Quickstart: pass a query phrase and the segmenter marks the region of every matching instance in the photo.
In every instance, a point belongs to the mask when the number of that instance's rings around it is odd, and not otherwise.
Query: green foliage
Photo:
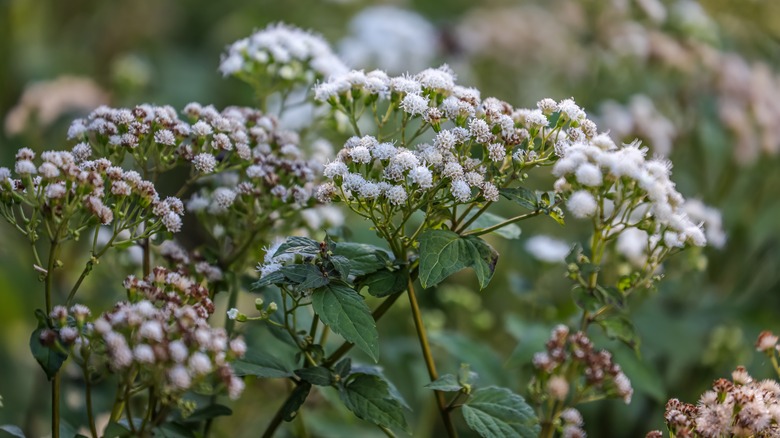
[[[282,378],[291,377],[292,373],[285,363],[268,353],[261,350],[252,348],[248,350],[244,357],[240,360],[234,361],[231,365],[237,376],[243,376],[250,375],[262,378]]]
[[[473,236],[467,236],[463,237],[451,231],[445,230],[428,230],[421,234],[419,239],[420,247],[420,280],[424,288],[433,287],[451,275],[465,268],[470,267],[476,272],[480,288],[485,288],[492,278],[498,258],[497,252],[483,240]]]
[[[346,407],[362,419],[384,427],[408,431],[408,426],[404,416],[402,403],[391,394],[388,384],[383,379],[375,375],[355,373],[348,380],[340,389],[340,396]]]
[[[534,438],[539,434],[540,428],[533,410],[522,397],[505,388],[493,387],[486,387],[474,391],[471,398],[461,408],[465,420],[470,428],[484,438],[507,437]]]
[[[312,306],[323,322],[331,327],[333,331],[341,335],[348,341],[353,343],[370,356],[376,362],[379,356],[378,333],[375,322],[371,315],[371,313],[362,296],[345,284],[333,282],[328,285],[317,289],[312,294]]]

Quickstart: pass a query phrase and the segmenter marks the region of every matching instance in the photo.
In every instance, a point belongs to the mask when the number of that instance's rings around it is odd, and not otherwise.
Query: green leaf
[[[295,370],[295,374],[305,381],[317,386],[331,386],[335,381],[333,374],[329,369],[321,366],[316,366],[314,367],[308,367]]]
[[[395,428],[407,431],[408,427],[403,412],[402,404],[390,394],[389,387],[386,381],[376,375],[368,374],[353,374],[354,378],[341,388],[340,393],[341,398],[347,408],[360,418],[378,425],[390,428]]]
[[[340,377],[344,378],[348,376],[351,372],[351,359],[347,357],[336,363],[334,370]]]
[[[174,438],[195,438],[196,435],[190,430],[186,427],[180,424],[174,423],[165,423],[158,427],[153,430],[153,437]]]
[[[487,212],[483,212],[468,228],[468,230],[481,230],[498,224],[504,222],[506,218]],[[492,232],[507,239],[518,239],[521,235],[521,228],[515,224],[508,224]],[[473,217],[473,214],[468,215]]]
[[[473,236],[462,237],[452,231],[444,230],[430,230],[423,233],[419,238],[420,248],[420,281],[424,288],[434,286],[453,274],[467,267],[473,268],[477,275],[481,289],[486,287],[492,277],[498,257],[497,252],[483,240]]]
[[[306,237],[292,236],[293,237],[288,237],[286,241],[282,243],[274,254],[274,257],[285,254],[300,254],[315,255],[320,252],[320,242]]]
[[[266,353],[253,348],[248,350],[244,357],[231,363],[234,373],[238,376],[243,376],[250,375],[262,378],[285,378],[294,375],[281,360],[267,353]]]
[[[294,419],[298,411],[305,401],[311,389],[312,385],[305,381],[301,381],[296,387],[286,401],[282,408],[283,419],[288,422]]]
[[[447,392],[456,392],[461,390],[462,386],[458,382],[457,377],[451,374],[445,374],[429,384],[425,385],[425,387],[430,389],[435,390]]]
[[[47,376],[48,380],[52,380],[67,358],[66,354],[48,347],[41,344],[40,340],[40,336],[43,331],[48,329],[45,324],[39,323],[38,328],[32,332],[29,343],[32,354],[45,372]]]
[[[104,433],[103,438],[115,438],[120,437],[122,438],[131,436],[131,431],[124,426],[116,422],[110,422],[106,427]]]
[[[212,404],[196,410],[182,421],[187,422],[199,422],[222,416],[230,416],[234,412],[229,407],[218,404]]]
[[[617,339],[624,343],[638,353],[640,344],[640,339],[632,322],[626,318],[621,316],[611,317],[599,320],[597,322],[603,329],[606,335],[612,339]]]
[[[264,287],[268,286],[272,284],[281,284],[286,282],[286,277],[281,271],[275,271],[261,278],[252,285],[254,290],[260,289]]]
[[[485,438],[506,437],[536,438],[540,431],[540,427],[532,409],[522,397],[505,388],[493,387],[487,387],[475,391],[466,404],[462,406],[462,413],[469,428]]]
[[[283,267],[279,270],[289,281],[300,289],[314,289],[325,285],[330,281],[317,266],[309,263],[305,263],[303,264],[297,264]]]
[[[346,340],[354,344],[369,355],[374,361],[378,360],[379,351],[378,344],[378,333],[374,319],[362,296],[351,288],[342,283],[332,283],[314,291],[312,295],[312,305],[314,310],[324,323],[331,327],[333,331],[341,335]]]
[[[25,438],[25,434],[23,433],[22,429],[17,426],[13,425],[0,425],[0,430],[5,432],[13,436],[20,438]]]
[[[348,242],[335,243],[332,255],[345,257],[349,262],[350,273],[357,276],[365,275],[376,271],[386,266],[390,256],[387,251],[375,246],[367,244]]]
[[[403,291],[407,288],[408,271],[405,267],[394,271],[383,269],[362,277],[358,283],[360,287],[368,287],[368,293],[375,297],[379,298],[389,296]]]
[[[538,197],[535,192],[523,187],[518,187],[516,188],[507,188],[499,190],[500,194],[512,201],[530,210],[536,210],[538,205]]]
[[[350,260],[344,256],[336,255],[329,258],[329,260],[333,266],[337,273],[338,271],[339,276],[342,280],[346,281],[350,273]]]

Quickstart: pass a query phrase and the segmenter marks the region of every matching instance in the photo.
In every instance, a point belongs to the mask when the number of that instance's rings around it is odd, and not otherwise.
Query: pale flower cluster
[[[143,281],[130,275],[123,284],[132,300],[118,303],[111,311],[105,312],[92,323],[93,345],[98,341],[104,345],[110,368],[114,372],[128,373],[132,371],[138,372],[139,380],[144,384],[155,387],[167,394],[181,394],[196,386],[209,375],[215,375],[224,385],[231,398],[236,399],[244,389],[244,382],[234,375],[229,363],[243,356],[246,351],[246,344],[239,337],[230,341],[224,329],[210,327],[207,320],[214,310],[208,291],[193,279],[178,272],[158,267]]]
[[[312,82],[317,77],[326,77],[346,71],[346,66],[332,51],[328,43],[320,35],[282,23],[268,25],[269,26],[231,44],[222,58],[219,69],[224,76],[235,75],[262,76],[266,75],[288,81],[301,80]]]
[[[30,148],[22,148],[17,152],[14,170],[17,179],[8,168],[0,168],[0,203],[12,203],[18,195],[33,200],[53,216],[70,219],[79,210],[95,217],[101,224],[109,225],[119,216],[125,225],[130,225],[141,213],[136,209],[131,209],[133,201],[151,209],[153,221],[148,227],[161,225],[171,232],[180,232],[184,210],[182,202],[176,197],[161,198],[151,182],[143,179],[138,172],[124,170],[105,158],[91,160],[92,149],[85,143],[80,143],[70,151],[46,151],[40,154],[40,165],[35,164],[36,155]]]

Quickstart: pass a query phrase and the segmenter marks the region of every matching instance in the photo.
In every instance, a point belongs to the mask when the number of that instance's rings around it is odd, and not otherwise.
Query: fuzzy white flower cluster
[[[526,251],[531,254],[534,258],[547,263],[562,263],[573,247],[568,243],[562,240],[546,235],[535,235],[527,240],[525,246]]]
[[[16,155],[15,173],[18,178],[14,179],[11,170],[0,167],[0,203],[13,202],[14,196],[24,196],[39,203],[45,210],[58,217],[68,214],[74,215],[74,211],[83,211],[95,217],[104,225],[111,224],[116,217],[121,217],[124,224],[130,224],[141,214],[147,214],[153,221],[149,226],[163,226],[170,232],[180,232],[184,211],[183,204],[178,198],[172,197],[161,199],[152,183],[143,179],[138,172],[124,170],[105,158],[90,160],[91,148],[85,143],[80,143],[70,151],[46,151],[40,154],[41,165],[35,166],[36,154],[29,148],[21,148]],[[145,206],[151,206],[151,214],[130,208],[133,201]]]
[[[288,263],[292,262],[295,258],[295,254],[289,253],[285,253],[277,255],[276,254],[278,250],[285,240],[280,238],[279,238],[270,245],[264,249],[265,255],[262,263],[257,266],[257,270],[260,274],[260,278],[263,278],[270,274],[279,270]]]
[[[449,149],[428,144],[423,144],[412,150],[386,143],[380,143],[374,136],[354,137],[349,139],[334,161],[325,165],[324,174],[331,182],[321,186],[318,195],[320,201],[327,202],[340,195],[347,199],[362,202],[384,199],[392,208],[416,203],[431,192],[437,193],[443,190],[450,202],[465,203],[474,200],[496,201],[499,195],[497,186],[483,177],[486,171],[480,160],[461,157],[455,147],[470,140],[468,131],[461,129],[459,133],[462,141],[454,140]],[[451,131],[442,131],[446,137]]]
[[[234,374],[229,364],[232,360],[242,357],[246,351],[246,345],[241,338],[230,340],[224,329],[210,327],[207,320],[214,310],[208,291],[192,279],[177,272],[158,267],[144,281],[131,276],[123,282],[133,300],[118,303],[112,310],[101,315],[91,326],[92,344],[99,343],[104,345],[110,369],[115,372],[137,371],[142,384],[156,387],[169,394],[182,394],[212,374],[221,380],[231,398],[238,398],[243,390],[244,382]]]
[[[559,178],[555,183],[555,190],[567,197],[566,207],[576,218],[588,218],[595,217],[597,222],[606,226],[601,232],[606,233],[605,237],[618,235],[616,249],[634,263],[641,266],[648,260],[658,260],[670,251],[687,245],[706,246],[707,239],[702,229],[686,212],[684,199],[671,180],[671,163],[663,159],[646,159],[647,149],[636,142],[618,148],[606,135],[601,134],[588,141],[571,142],[559,145],[558,152],[560,158],[553,168],[552,173]]]
[[[223,55],[219,69],[224,76],[245,74],[250,75],[266,75],[288,81],[303,80],[310,83],[317,77],[326,77],[346,71],[346,66],[332,51],[328,43],[320,35],[282,23],[270,25],[246,38],[237,41],[230,45]]]

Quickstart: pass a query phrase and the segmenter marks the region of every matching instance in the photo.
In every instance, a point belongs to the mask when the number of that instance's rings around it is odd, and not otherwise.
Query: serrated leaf
[[[315,255],[320,252],[320,244],[318,241],[305,237],[293,236],[287,238],[279,247],[273,256],[274,257],[285,254],[298,254]]]
[[[262,378],[285,378],[293,375],[284,362],[269,354],[253,348],[248,350],[244,357],[231,363],[234,373],[238,376],[250,375]]]
[[[234,412],[229,407],[218,404],[212,404],[196,410],[182,421],[187,422],[199,422],[222,416],[230,416]]]
[[[354,344],[369,355],[374,361],[378,360],[379,351],[378,344],[378,333],[374,319],[362,296],[351,288],[342,283],[331,283],[326,286],[316,289],[312,294],[312,305],[314,310],[324,323],[349,342]]]
[[[483,240],[473,236],[462,237],[452,231],[444,230],[430,230],[423,233],[419,238],[420,248],[420,257],[419,278],[424,288],[434,286],[453,274],[467,267],[471,267],[475,270],[481,288],[486,287],[493,275],[498,257],[497,252]]]
[[[333,251],[333,255],[338,256],[342,256],[349,260],[349,269],[351,274],[357,276],[365,275],[376,271],[386,266],[388,261],[391,257],[388,252],[378,247],[367,244],[348,242],[336,243]]]
[[[48,380],[52,380],[68,356],[60,351],[57,351],[41,344],[40,339],[41,333],[48,328],[39,322],[39,327],[31,333],[29,344],[32,354],[46,374]]]
[[[271,273],[259,279],[259,280],[252,284],[254,290],[260,289],[264,287],[268,286],[272,284],[281,284],[286,282],[286,278],[282,272],[278,271],[275,271]]]
[[[461,407],[463,416],[469,428],[485,438],[536,438],[540,431],[540,427],[532,409],[522,397],[505,388],[493,387],[486,387],[473,392],[471,398]]]
[[[343,256],[336,255],[329,258],[329,260],[338,274],[341,279],[346,281],[350,273],[350,265],[351,263],[349,259]]]
[[[20,438],[26,438],[24,433],[23,433],[22,429],[17,426],[13,425],[0,425],[0,430],[5,432],[13,436]]]
[[[325,367],[319,366],[309,367],[295,370],[295,374],[305,381],[317,386],[329,386],[333,384],[335,380],[331,371]]]
[[[346,407],[358,417],[362,419],[384,427],[400,429],[406,431],[408,430],[401,403],[390,395],[388,383],[376,375],[366,374],[356,374],[349,382],[340,389],[340,396]]]
[[[305,401],[311,389],[311,384],[305,381],[299,382],[283,405],[282,410],[283,419],[288,422],[294,419],[298,411]]]
[[[510,188],[500,189],[500,194],[512,201],[530,210],[536,210],[538,205],[538,197],[535,192],[523,187],[518,187],[516,188]]]
[[[367,287],[370,295],[380,298],[392,295],[403,291],[407,288],[408,271],[405,267],[394,271],[383,269],[367,275],[361,279],[359,283],[360,287]]]
[[[456,392],[461,390],[462,386],[458,382],[457,377],[451,374],[445,374],[429,384],[425,385],[425,387],[430,389],[435,390],[447,392]]]
[[[312,264],[306,263],[304,264],[297,264],[283,267],[277,272],[281,272],[291,284],[295,285],[298,289],[314,289],[325,285],[330,281],[321,271],[318,267]]]
[[[603,329],[606,335],[612,339],[617,339],[624,343],[638,353],[639,350],[640,340],[635,328],[632,322],[626,318],[621,316],[611,317],[599,320],[597,322]]]
[[[390,396],[399,402],[402,406],[408,410],[411,410],[411,408],[393,383],[385,376],[381,367],[376,365],[356,364],[351,368],[351,373],[358,374],[367,374],[376,376],[383,380],[388,385]]]
[[[502,217],[488,212],[483,212],[468,228],[468,230],[479,230],[494,226],[505,221],[507,219]],[[507,239],[518,239],[521,235],[521,228],[515,224],[508,224],[492,232]],[[469,219],[475,213],[469,215]]]

